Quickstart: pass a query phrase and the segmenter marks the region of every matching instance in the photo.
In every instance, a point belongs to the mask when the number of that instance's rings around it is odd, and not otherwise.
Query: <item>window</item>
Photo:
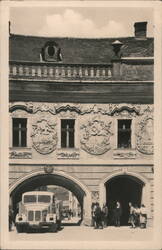
[[[26,147],[27,145],[27,119],[25,118],[13,118],[13,147]]]
[[[55,52],[54,46],[48,46],[48,50],[46,51],[48,51],[48,55],[51,57],[54,56]]]
[[[68,120],[63,119],[62,121],[61,119],[61,147],[64,148],[74,148],[74,130],[75,120],[70,119]]]
[[[38,195],[38,202],[49,203],[50,203],[51,199],[51,196],[47,195]]]
[[[47,41],[43,47],[42,48],[41,54],[41,58],[43,61],[56,62],[61,62],[62,60],[62,56],[61,49],[58,44],[54,41]]]
[[[36,195],[24,195],[24,203],[36,203],[37,199]]]
[[[128,120],[118,120],[118,148],[131,148],[131,122],[133,121],[126,119]]]

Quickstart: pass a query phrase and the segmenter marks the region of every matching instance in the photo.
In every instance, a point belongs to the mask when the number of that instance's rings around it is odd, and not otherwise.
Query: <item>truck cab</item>
[[[31,228],[41,229],[42,228],[48,228],[51,232],[55,232],[60,228],[61,224],[61,207],[60,203],[56,200],[55,195],[55,194],[51,192],[41,191],[34,191],[32,192],[25,192],[22,196],[22,200],[19,204],[19,211],[17,215],[16,216],[16,226],[17,232],[23,232],[27,231]]]

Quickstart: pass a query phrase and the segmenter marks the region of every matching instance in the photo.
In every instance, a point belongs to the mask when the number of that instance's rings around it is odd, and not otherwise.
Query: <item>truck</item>
[[[30,192],[26,192],[22,194],[22,199],[20,203],[19,204],[19,208],[18,213],[17,213],[15,222],[16,228],[18,233],[24,232],[28,232],[31,229],[37,229],[46,228],[51,232],[55,232],[59,230],[61,226],[61,204],[56,198],[54,193],[53,192],[43,191],[34,191]]]

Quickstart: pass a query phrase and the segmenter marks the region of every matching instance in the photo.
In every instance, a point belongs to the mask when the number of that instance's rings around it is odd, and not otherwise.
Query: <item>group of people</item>
[[[146,228],[147,220],[147,213],[146,208],[144,204],[141,205],[141,207],[139,207],[136,205],[133,206],[131,202],[129,202],[129,206],[130,210],[129,218],[128,222],[131,226],[131,228],[135,228],[138,227],[142,228]]]
[[[92,205],[92,226],[96,229],[103,229],[103,228],[108,226],[109,225],[113,225],[117,227],[120,227],[121,221],[122,212],[122,208],[120,203],[118,200],[115,204],[115,206],[109,212],[109,210],[106,204],[105,203],[101,209],[100,205],[97,202]],[[136,205],[133,206],[131,202],[129,202],[129,213],[128,224],[130,224],[132,229],[133,228],[139,227],[142,228],[146,228],[147,218],[147,213],[146,208],[142,203],[141,207],[139,207]]]
[[[95,229],[99,228],[103,229],[103,228],[108,226],[108,217],[109,215],[108,208],[105,203],[102,208],[102,210],[99,204],[99,203],[96,202],[92,207],[92,223]],[[116,202],[116,207],[115,205],[113,217],[115,226],[120,226],[120,219],[122,212],[121,207],[119,202]]]

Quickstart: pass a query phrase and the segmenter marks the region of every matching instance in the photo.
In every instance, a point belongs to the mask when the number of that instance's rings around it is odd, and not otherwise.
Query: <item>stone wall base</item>
[[[93,225],[92,224],[92,219],[88,217],[85,217],[83,220],[82,225],[89,226]]]
[[[147,227],[153,227],[153,218],[148,218],[147,221]]]

